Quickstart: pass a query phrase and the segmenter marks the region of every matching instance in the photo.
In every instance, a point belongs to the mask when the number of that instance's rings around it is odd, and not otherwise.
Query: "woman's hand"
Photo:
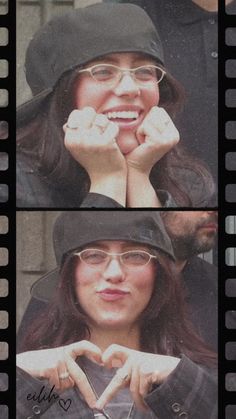
[[[78,356],[84,355],[94,362],[101,363],[101,350],[95,345],[86,340],[55,348],[30,351],[18,354],[16,364],[19,367],[35,378],[46,379],[49,381],[50,385],[55,386],[55,389],[63,391],[76,385],[90,407],[93,408],[96,402],[96,397],[89,383],[85,374],[75,361]]]
[[[82,110],[73,110],[69,116],[67,123],[63,127],[65,134],[65,146],[74,158],[77,161],[84,167],[90,177],[91,183],[90,191],[100,193],[110,197],[116,200],[124,206],[126,197],[126,187],[127,167],[125,159],[120,150],[117,144],[116,139],[119,129],[117,125],[109,120],[105,115],[96,113],[94,109],[90,107],[86,107]]]
[[[136,132],[136,136],[140,145],[127,155],[126,158],[128,170],[127,179],[127,206],[132,207],[161,207],[161,203],[159,200],[155,190],[150,181],[150,172],[153,166],[173,147],[179,142],[179,134],[170,117],[164,109],[154,106],[149,112]],[[159,187],[155,184],[155,188]]]
[[[127,155],[126,158],[128,168],[137,170],[148,176],[153,166],[169,151],[179,142],[179,133],[167,112],[162,108],[156,106],[151,108],[151,109],[136,132],[136,136],[140,145]]]
[[[153,384],[157,384],[163,382],[177,366],[180,360],[181,359],[175,357],[141,352],[118,345],[113,344],[102,354],[102,360],[105,366],[109,368],[116,366],[118,362],[121,366],[105,390],[96,403],[96,408],[101,411],[105,406],[121,388],[129,387],[136,405],[140,410],[147,410],[148,408],[144,401],[144,398],[152,388]]]

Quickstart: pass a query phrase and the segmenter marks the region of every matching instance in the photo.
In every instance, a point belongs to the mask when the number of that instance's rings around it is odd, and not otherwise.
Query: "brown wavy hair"
[[[150,301],[138,320],[140,325],[141,349],[143,351],[174,356],[186,355],[195,362],[205,365],[214,366],[216,362],[216,355],[203,341],[195,331],[193,325],[188,317],[188,310],[185,301],[185,292],[180,279],[174,271],[174,266],[168,256],[153,248],[151,252],[157,256],[156,268],[156,278],[152,295]],[[75,293],[75,271],[78,264],[78,257],[73,255],[67,258],[61,270],[58,286],[51,302],[32,324],[20,344],[20,351],[43,349],[61,346],[85,339],[90,340],[90,333],[87,314],[82,309]]]

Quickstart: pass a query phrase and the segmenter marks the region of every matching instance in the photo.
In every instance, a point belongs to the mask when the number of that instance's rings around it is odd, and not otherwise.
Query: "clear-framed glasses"
[[[138,85],[146,87],[151,84],[161,82],[166,73],[163,69],[155,65],[145,65],[135,68],[128,69],[126,68],[122,68],[112,64],[97,64],[85,69],[79,70],[78,73],[89,73],[93,79],[97,82],[105,85],[110,87],[114,86],[119,83],[119,82],[124,75],[127,74],[131,75],[132,77]]]
[[[76,252],[73,254],[79,256],[81,261],[92,267],[96,268],[103,268],[110,262],[112,258],[118,258],[119,262],[123,265],[128,268],[134,269],[146,266],[150,261],[152,259],[156,259],[156,256],[149,253],[143,250],[131,250],[121,253],[110,253],[103,250],[97,249],[92,249],[88,248],[90,249],[85,249],[80,252]]]

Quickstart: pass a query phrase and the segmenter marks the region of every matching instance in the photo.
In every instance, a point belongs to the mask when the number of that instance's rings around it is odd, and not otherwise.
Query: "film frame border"
[[[231,328],[227,328],[226,323],[227,312],[232,311],[236,314],[236,297],[226,296],[226,280],[235,278],[235,264],[231,266],[227,264],[226,257],[227,250],[231,248],[235,248],[235,234],[228,234],[226,230],[226,221],[227,217],[236,217],[236,172],[232,170],[227,169],[227,153],[234,153],[236,157],[236,133],[234,128],[234,139],[227,139],[226,125],[230,121],[236,124],[235,106],[227,106],[227,91],[236,88],[236,78],[227,76],[226,63],[229,59],[233,60],[236,56],[236,45],[228,45],[226,35],[227,29],[232,28],[236,29],[236,15],[226,12],[225,1],[219,1],[219,27],[218,31],[219,61],[218,90],[219,105],[218,122],[219,165],[218,169],[219,175],[219,183],[218,187],[219,195],[219,253],[218,260],[219,264],[218,268],[219,288],[219,335],[218,339],[219,347],[219,395],[218,399],[219,409],[219,418],[228,419],[232,419],[236,411],[236,388],[233,392],[227,388],[227,375],[232,374],[235,376],[234,381],[234,388],[236,385],[236,359],[227,359],[227,343],[236,343],[236,329]]]
[[[0,40],[0,61],[4,60],[6,67],[6,74],[0,75],[0,92],[6,92],[0,105],[0,119],[1,123],[7,124],[7,134],[4,138],[0,138],[0,154],[5,156],[5,164],[0,169],[0,187],[3,191],[6,199],[0,201],[0,220],[6,220],[6,228],[3,232],[0,225],[0,248],[7,252],[7,259],[5,262],[0,255],[0,280],[5,281],[6,289],[0,295],[0,314],[6,314],[6,327],[0,329],[0,374],[4,374],[6,379],[6,386],[0,389],[0,416],[12,418],[16,416],[16,407],[12,397],[16,390],[15,355],[16,348],[15,327],[16,322],[15,311],[16,294],[15,289],[15,221],[16,217],[15,204],[15,153],[16,99],[16,5],[14,0],[6,0],[0,2],[4,13],[0,14],[0,31],[4,35]]]

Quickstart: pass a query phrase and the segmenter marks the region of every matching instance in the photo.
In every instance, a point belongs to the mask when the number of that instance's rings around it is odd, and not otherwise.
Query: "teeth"
[[[109,112],[105,115],[109,118],[107,119],[117,119],[115,118],[123,119],[137,119],[139,115],[137,111],[119,111],[117,112]]]

